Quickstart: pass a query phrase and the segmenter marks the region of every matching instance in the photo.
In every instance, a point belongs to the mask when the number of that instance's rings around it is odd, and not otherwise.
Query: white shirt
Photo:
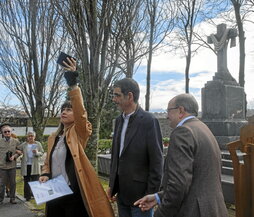
[[[27,152],[27,165],[32,165],[32,161],[34,157],[34,153],[32,151],[35,149],[36,145],[37,144],[27,144],[26,150]]]
[[[190,119],[195,118],[195,116],[191,115],[193,116],[189,116],[185,118],[178,123],[176,127],[182,126],[184,123],[185,122]]]
[[[124,121],[121,133],[120,149],[119,153],[119,157],[120,157],[124,146],[125,136],[129,121],[130,116],[135,112],[135,111],[127,115],[123,114],[122,116],[123,116]]]
[[[60,175],[63,175],[64,178],[67,183],[70,184],[66,171],[65,166],[65,162],[67,153],[67,149],[64,142],[64,136],[61,136],[58,142],[57,143],[52,155],[52,177],[54,178]]]

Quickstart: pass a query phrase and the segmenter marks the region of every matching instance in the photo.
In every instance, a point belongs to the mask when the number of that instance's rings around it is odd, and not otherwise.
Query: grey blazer
[[[120,157],[119,156],[119,150],[123,119],[121,115],[116,119],[113,141],[111,161],[110,180],[111,195],[118,193],[118,196],[125,205],[133,205],[134,202],[147,194],[158,192],[161,182],[163,164],[162,147],[162,138],[159,124],[157,119],[150,114],[139,107],[135,113],[130,117],[125,137],[124,147]]]
[[[228,216],[222,192],[221,181],[221,156],[218,144],[214,136],[206,125],[196,118],[188,120],[181,126],[174,129],[171,134],[170,139],[170,144],[168,148],[168,153],[165,161],[163,182],[162,183],[162,191],[158,193],[162,203],[158,207],[157,211],[155,213],[154,217],[224,217]]]

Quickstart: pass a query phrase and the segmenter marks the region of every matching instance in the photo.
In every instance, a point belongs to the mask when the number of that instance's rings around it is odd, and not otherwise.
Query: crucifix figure
[[[217,52],[217,73],[220,74],[224,75],[224,76],[221,77],[225,77],[225,75],[225,74],[229,73],[229,71],[227,67],[227,48],[229,40],[231,39],[231,42],[230,47],[234,47],[237,35],[237,30],[235,29],[231,29],[227,28],[226,24],[220,24],[218,25],[217,26],[217,34],[211,34],[207,39],[209,44],[214,44],[215,51]]]

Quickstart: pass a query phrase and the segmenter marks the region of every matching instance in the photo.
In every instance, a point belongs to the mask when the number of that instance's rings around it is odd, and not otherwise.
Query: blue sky
[[[185,64],[185,58],[179,54],[166,52],[166,50],[160,49],[160,51],[157,55],[153,57],[151,80],[151,88],[150,111],[163,111],[167,108],[167,104],[170,99],[176,95],[185,92],[185,78],[184,74]],[[200,106],[201,104],[201,88],[204,87],[206,82],[211,80],[217,70],[217,57],[212,51],[206,48],[201,48],[198,52],[192,59],[190,70],[190,91],[196,98]],[[246,45],[246,54],[245,77],[245,91],[247,95],[247,108],[254,108],[254,39],[254,24],[250,23],[245,23]],[[238,81],[239,61],[239,55],[238,38],[236,47],[232,48],[228,48],[228,68],[232,76]],[[134,79],[139,83],[141,91],[140,103],[143,108],[145,107],[146,75],[146,61],[143,61],[137,71],[134,75]],[[208,37],[211,33],[216,33],[216,28],[206,23],[201,23],[198,30]],[[11,92],[1,85],[0,86],[1,97],[0,101],[3,101],[4,97]],[[13,94],[7,103],[14,105],[20,104]],[[214,20],[215,24],[220,24],[221,20]]]
[[[184,73],[185,67],[185,58],[178,54],[165,52],[161,52],[153,58],[152,66],[151,85],[151,111],[161,111],[166,109],[169,100],[176,95],[185,92],[185,77]],[[217,70],[217,57],[209,48],[200,48],[198,52],[192,59],[190,70],[190,93],[196,97],[196,98],[201,108],[201,90],[207,82],[211,80]],[[254,32],[254,24],[250,23],[245,23],[246,45],[245,79],[245,91],[247,95],[248,108],[254,108]],[[232,76],[238,81],[239,65],[239,54],[238,37],[236,43],[236,47],[230,48],[228,47],[228,68]],[[146,76],[145,72],[146,68],[146,62],[144,61],[137,73],[133,77],[138,81],[141,87],[141,94],[140,103],[142,107],[145,107],[145,96]],[[198,30],[208,37],[211,33],[216,33],[216,27],[210,25],[206,23],[201,23]],[[220,24],[222,21],[214,19],[216,24]]]

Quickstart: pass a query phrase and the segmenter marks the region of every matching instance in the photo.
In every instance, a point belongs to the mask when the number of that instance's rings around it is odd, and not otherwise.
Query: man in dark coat
[[[113,100],[123,112],[116,120],[113,139],[111,162],[110,179],[108,195],[111,200],[117,200],[118,205],[119,217],[136,217],[138,216],[151,217],[153,213],[153,208],[143,213],[138,206],[133,206],[133,203],[139,198],[145,195],[157,192],[159,189],[161,182],[163,158],[162,153],[162,137],[158,120],[149,113],[145,111],[138,105],[139,89],[137,82],[129,78],[125,78],[115,83],[113,93]]]
[[[167,111],[171,127],[174,128],[170,137],[170,142],[164,168],[164,175],[162,184],[163,188],[159,193],[148,195],[134,203],[144,211],[158,204],[158,208],[155,213],[154,217],[224,217],[228,216],[222,192],[221,181],[221,158],[219,146],[215,138],[206,125],[196,118],[198,111],[198,105],[194,97],[189,94],[181,94],[169,101]]]

